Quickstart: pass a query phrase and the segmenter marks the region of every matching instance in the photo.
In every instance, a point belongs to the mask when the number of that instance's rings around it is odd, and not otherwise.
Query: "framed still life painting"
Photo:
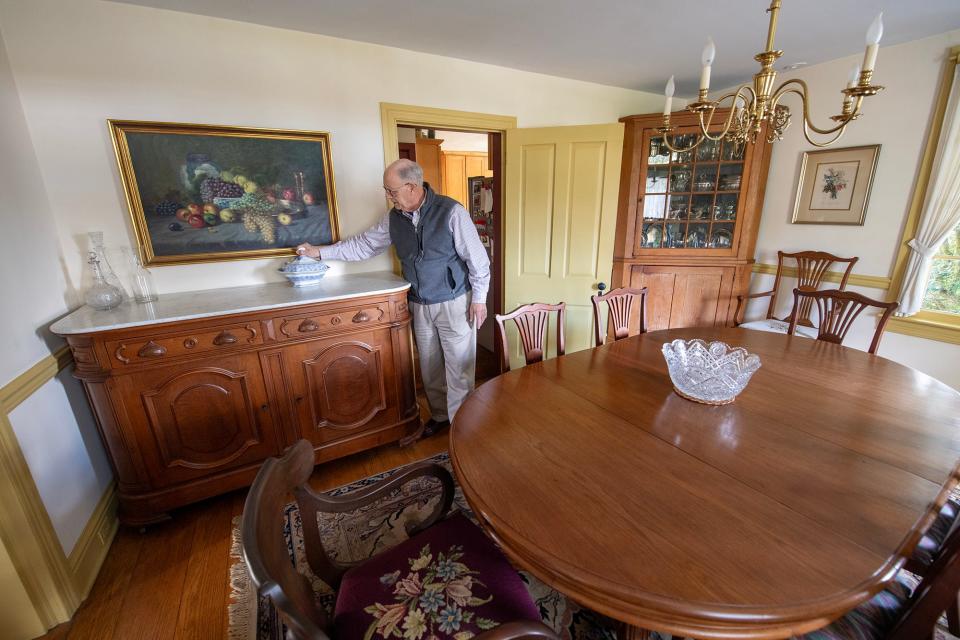
[[[340,238],[329,133],[186,124],[109,120],[109,125],[141,258],[145,265],[179,264],[292,255],[295,247],[303,242],[319,245],[335,242]]]
[[[880,150],[880,144],[857,147],[804,152],[792,222],[802,224],[863,225],[873,178]]]

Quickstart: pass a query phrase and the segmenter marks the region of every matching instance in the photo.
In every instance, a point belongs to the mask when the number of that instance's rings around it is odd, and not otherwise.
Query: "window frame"
[[[906,222],[900,240],[899,249],[892,279],[894,285],[890,291],[890,301],[899,299],[903,284],[905,269],[910,250],[907,244],[916,234],[924,202],[930,183],[936,149],[940,138],[948,100],[953,87],[953,80],[960,55],[960,45],[951,48],[945,63],[934,113],[920,165],[917,181]],[[926,310],[922,309],[910,317],[891,317],[886,329],[893,332],[956,344],[960,344],[960,314]]]

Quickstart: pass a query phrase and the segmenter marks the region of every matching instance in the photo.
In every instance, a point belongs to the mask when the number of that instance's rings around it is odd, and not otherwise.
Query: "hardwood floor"
[[[225,638],[227,631],[228,567],[233,517],[241,513],[246,489],[176,510],[171,521],[149,527],[142,533],[136,529],[121,527],[115,539],[91,593],[72,619],[40,637],[44,640],[212,640]],[[318,466],[310,483],[318,490],[326,490],[439,453],[447,449],[448,430],[403,448],[392,444]]]

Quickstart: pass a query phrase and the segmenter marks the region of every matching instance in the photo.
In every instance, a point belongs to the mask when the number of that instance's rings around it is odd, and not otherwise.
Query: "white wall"
[[[0,258],[0,332],[4,337],[4,352],[0,362],[0,386],[4,385],[64,344],[45,329],[49,323],[67,311],[63,261],[59,237],[6,54],[3,40],[0,36],[0,130],[3,136],[0,151]],[[80,383],[65,371],[16,408],[9,417],[65,553],[70,551],[112,476]]]
[[[97,432],[96,426],[82,387],[71,375],[72,368],[67,368],[33,394],[11,412],[9,418],[25,458],[32,472],[39,492],[65,553],[69,554],[111,481],[112,473]]]
[[[42,329],[67,309],[59,239],[43,181],[3,42],[0,35],[0,160],[0,220],[2,228],[0,247],[0,331],[5,345],[0,364],[0,386],[8,382],[63,344],[62,340],[52,337]]]
[[[660,96],[335,38],[135,6],[96,1],[0,0],[0,25],[10,53],[11,64],[61,237],[71,285],[81,271],[79,244],[85,231],[103,229],[108,246],[134,242],[105,119],[118,118],[241,125],[330,131],[342,230],[349,235],[367,227],[382,213],[381,172],[384,165],[378,103],[385,101],[518,116],[520,127],[611,122],[623,115],[659,109]],[[193,266],[170,266],[153,269],[159,292],[223,287],[281,279],[275,272],[279,260],[253,260]],[[361,265],[335,266],[339,269],[366,270],[391,268],[388,255]]]
[[[794,121],[782,140],[774,144],[756,255],[759,263],[775,264],[777,250],[793,251],[815,248],[843,256],[860,256],[853,273],[889,277],[892,273],[921,158],[948,48],[960,43],[960,30],[896,46],[881,48],[873,83],[887,86],[883,92],[865,100],[862,117],[850,125],[836,147],[882,144],[864,226],[795,225],[790,223],[803,152],[814,149],[804,138],[800,127],[801,107],[793,97],[784,101],[794,114]],[[923,371],[960,389],[960,346],[887,332],[880,347],[880,354]],[[841,90],[850,68],[861,60],[860,55],[824,63],[781,76],[780,80],[792,77],[806,80],[813,98],[811,115],[820,127],[829,122],[828,117],[840,111]],[[848,344],[866,349],[876,323],[862,319],[854,328]],[[794,280],[780,291],[778,312],[784,316],[790,312]],[[751,291],[770,290],[773,276],[754,274]],[[886,290],[849,287],[871,297],[886,299]],[[765,301],[748,306],[748,317],[759,317],[766,309]]]
[[[487,134],[440,130],[436,130],[436,137],[443,140],[440,148],[444,151],[456,151],[487,152],[488,142]]]

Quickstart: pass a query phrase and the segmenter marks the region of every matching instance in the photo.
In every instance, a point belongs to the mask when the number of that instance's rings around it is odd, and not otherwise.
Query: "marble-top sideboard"
[[[311,287],[294,287],[287,283],[271,283],[207,290],[162,294],[156,302],[140,303],[128,301],[113,309],[102,311],[83,306],[53,323],[50,328],[52,332],[59,335],[82,334],[238,313],[266,310],[299,305],[335,301],[361,296],[401,292],[409,288],[409,283],[391,272],[370,272],[327,277]]]
[[[53,323],[51,330],[66,337],[76,363],[74,375],[82,380],[117,477],[121,522],[139,526],[165,519],[177,507],[250,484],[265,459],[278,455],[302,438],[312,443],[318,463],[395,441],[412,442],[422,431],[416,399],[407,282],[392,273],[379,272],[327,277],[315,286],[298,288],[282,283],[160,295],[156,302],[144,304],[128,302],[105,312],[84,307]]]

